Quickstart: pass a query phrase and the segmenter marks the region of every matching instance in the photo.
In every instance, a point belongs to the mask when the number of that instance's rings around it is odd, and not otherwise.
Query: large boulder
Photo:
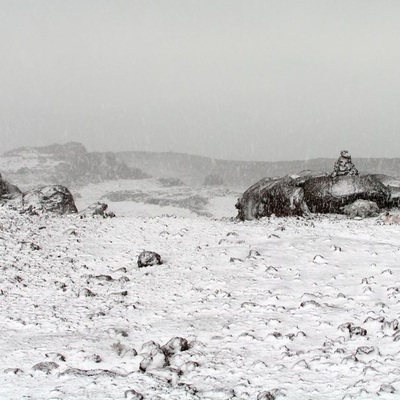
[[[64,214],[77,213],[77,209],[75,205],[73,197],[70,191],[65,186],[57,185],[50,185],[28,191],[22,195],[22,211],[34,213],[41,212],[50,212],[58,214]]]
[[[361,176],[355,175],[345,175],[347,176],[325,177],[318,177],[307,179],[304,183],[303,187],[304,191],[304,198],[311,212],[324,213],[342,213],[342,207],[352,203],[359,199],[373,201],[381,208],[388,207],[391,193],[389,189],[374,175],[365,175]]]
[[[308,212],[307,206],[304,200],[304,193],[302,187],[303,179],[287,176],[283,178],[264,178],[246,190],[242,196],[238,200],[236,207],[238,210],[238,218],[242,220],[251,220],[270,216],[273,214],[277,216],[289,216],[302,215]]]

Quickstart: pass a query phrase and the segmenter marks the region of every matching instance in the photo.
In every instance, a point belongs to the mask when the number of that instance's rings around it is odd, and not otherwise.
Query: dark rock
[[[50,212],[62,215],[62,214],[77,213],[77,209],[75,205],[73,197],[70,191],[66,187],[59,185],[52,185],[31,190],[23,194],[22,207],[23,212],[37,213],[40,212]]]
[[[161,265],[162,263],[161,256],[158,254],[154,252],[150,251],[144,251],[138,256],[138,260],[137,263],[139,268],[155,265]]]
[[[389,207],[400,207],[400,179],[398,178],[380,174],[372,175],[375,177],[390,191]]]
[[[189,347],[188,341],[184,338],[180,337],[175,337],[171,339],[162,347],[163,351],[170,356],[171,355],[184,351],[188,351]]]
[[[363,218],[374,217],[378,216],[379,212],[379,207],[375,202],[367,200],[363,200],[359,199],[354,202],[354,203],[347,205],[343,207],[343,213],[352,218],[360,217]]]
[[[276,390],[272,390],[274,391],[264,391],[258,394],[257,399],[258,400],[275,400],[276,398]]]
[[[6,199],[11,199],[16,197],[22,194],[22,193],[18,187],[10,183],[3,179],[1,173],[0,176],[0,198]]]
[[[328,177],[318,177],[307,179],[304,183],[303,187],[304,191],[304,199],[310,211],[321,213],[341,213],[343,207],[352,203],[359,199],[372,201],[376,203],[380,209],[387,206],[390,198],[390,190],[382,184],[374,175],[354,176],[348,176]]]
[[[129,400],[143,400],[144,398],[144,396],[140,393],[136,391],[133,389],[128,389],[130,390],[126,390],[124,394],[124,397]]]
[[[351,175],[350,176],[358,175],[359,173],[352,162],[351,157],[347,150],[342,150],[340,156],[334,165],[334,170],[332,174],[331,173],[331,177]]]
[[[277,216],[301,216],[309,211],[304,200],[304,194],[301,186],[303,178],[294,178],[287,176],[286,177],[274,179],[268,178],[263,179],[258,182],[245,191],[243,195],[238,200],[236,207],[238,210],[238,218],[242,220],[250,220],[264,217],[268,217],[273,214]]]

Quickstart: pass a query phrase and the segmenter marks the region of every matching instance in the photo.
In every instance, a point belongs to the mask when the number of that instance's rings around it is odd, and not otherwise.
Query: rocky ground
[[[200,217],[187,211],[160,214],[161,206],[139,204],[141,211],[123,213],[122,207],[113,219],[22,215],[0,207],[0,318],[2,329],[0,343],[0,398],[5,399],[277,399],[394,399],[400,391],[398,378],[400,357],[398,320],[400,316],[400,243],[397,224],[384,224],[381,219],[350,220],[338,215],[306,218],[266,219],[253,222],[238,222],[218,217]],[[144,250],[154,250],[162,256],[163,265],[138,269],[137,257]]]

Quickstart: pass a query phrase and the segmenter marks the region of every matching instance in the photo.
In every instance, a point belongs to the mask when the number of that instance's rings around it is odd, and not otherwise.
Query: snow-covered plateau
[[[339,215],[265,219],[243,222],[235,221],[234,199],[229,195],[211,198],[207,215],[199,215],[187,209],[134,202],[110,203],[110,209],[116,212],[117,218],[38,215],[25,215],[0,207],[0,322],[0,399],[6,399],[250,399],[394,399],[400,397],[400,333],[398,321],[400,316],[400,244],[399,225],[384,223],[382,218],[351,220]],[[161,254],[163,264],[138,269],[137,258],[144,249]],[[94,187],[87,187],[76,201],[82,204],[100,198]]]

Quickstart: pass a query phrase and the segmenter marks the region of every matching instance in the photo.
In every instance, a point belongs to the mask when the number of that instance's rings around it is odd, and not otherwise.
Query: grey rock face
[[[274,214],[277,216],[287,216],[302,215],[308,211],[306,203],[304,201],[304,194],[303,190],[299,185],[299,181],[288,176],[287,177],[275,179],[267,178],[261,180],[249,188],[238,200],[236,207],[238,210],[238,218],[242,220],[251,220],[273,215]]]
[[[382,208],[387,206],[390,198],[390,190],[385,186],[373,175],[354,176],[346,175],[348,176],[328,177],[321,177],[311,178],[305,181],[303,186],[304,192],[304,198],[311,212],[324,213],[341,213],[341,208],[360,199],[372,201],[376,203],[378,207]]]
[[[22,201],[22,210],[25,212],[37,213],[38,212],[50,212],[62,215],[63,214],[77,213],[77,209],[75,205],[73,197],[70,191],[66,187],[59,185],[50,185],[29,191],[23,194]]]

